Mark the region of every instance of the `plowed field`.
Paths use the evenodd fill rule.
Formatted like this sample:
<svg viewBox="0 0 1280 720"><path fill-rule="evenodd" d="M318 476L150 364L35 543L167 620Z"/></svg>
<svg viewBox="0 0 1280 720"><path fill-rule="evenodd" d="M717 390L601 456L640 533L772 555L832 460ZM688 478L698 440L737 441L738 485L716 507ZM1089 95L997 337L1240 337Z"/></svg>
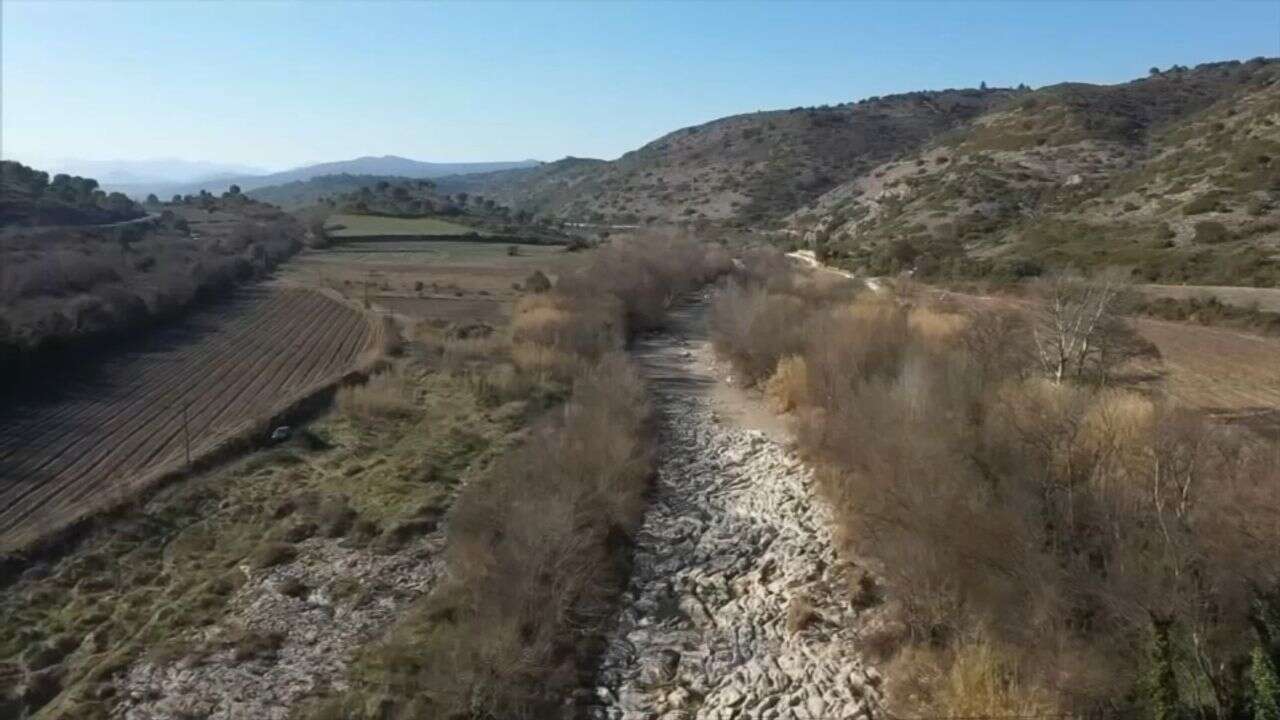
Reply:
<svg viewBox="0 0 1280 720"><path fill-rule="evenodd" d="M191 456L197 457L267 415L348 370L379 332L362 313L316 292L303 289L245 291L228 303L196 314L175 326L151 334L138 348L81 372L72 368L25 391L24 397L0 399L0 551L18 546L124 496L127 491L185 463L189 436Z"/></svg>

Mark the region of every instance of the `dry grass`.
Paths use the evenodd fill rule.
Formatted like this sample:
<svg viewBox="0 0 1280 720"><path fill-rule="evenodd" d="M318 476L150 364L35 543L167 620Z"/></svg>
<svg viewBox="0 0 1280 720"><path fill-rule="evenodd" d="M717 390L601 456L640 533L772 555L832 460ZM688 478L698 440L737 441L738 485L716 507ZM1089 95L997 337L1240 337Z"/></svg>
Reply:
<svg viewBox="0 0 1280 720"><path fill-rule="evenodd" d="M780 412L788 412L810 404L809 391L810 383L806 361L802 356L792 355L779 360L776 369L765 385L765 393Z"/></svg>
<svg viewBox="0 0 1280 720"><path fill-rule="evenodd" d="M419 410L413 398L414 387L401 373L400 369L393 367L385 372L372 376L365 384L344 386L338 390L335 399L335 404L339 411L351 418L363 420L396 419L411 419Z"/></svg>
<svg viewBox="0 0 1280 720"><path fill-rule="evenodd" d="M921 647L912 647L899 654L887 669L891 682L890 692L896 696L917 698L917 704L935 716L943 718L1050 716L1062 713L1061 708L1053 702L1051 694L1030 684L1017 665L986 640L978 640L961 646L953 652Z"/></svg>
<svg viewBox="0 0 1280 720"><path fill-rule="evenodd" d="M951 341L959 337L969 324L969 317L958 313L944 312L928 307L918 307L911 310L908 316L908 325L911 330L927 342L940 344Z"/></svg>

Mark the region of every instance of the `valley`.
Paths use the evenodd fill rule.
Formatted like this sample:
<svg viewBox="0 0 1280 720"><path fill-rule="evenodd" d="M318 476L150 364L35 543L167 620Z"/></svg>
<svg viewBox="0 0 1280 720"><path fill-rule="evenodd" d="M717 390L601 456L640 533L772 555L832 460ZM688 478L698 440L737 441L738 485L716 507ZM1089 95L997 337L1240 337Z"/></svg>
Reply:
<svg viewBox="0 0 1280 720"><path fill-rule="evenodd" d="M1280 720L1280 58L1262 57L1156 68L1127 81L1020 83L1036 64L1004 62L998 84L913 90L762 111L699 81L698 66L662 79L672 118L719 118L671 130L627 117L628 74L671 62L663 47L622 66L589 24L507 23L523 6L483 6L494 41L441 55L462 34L447 3L359 9L361 13L413 16L422 35L394 45L401 28L348 23L342 40L370 54L356 62L334 43L284 49L294 63L222 61L270 112L224 160L64 161L106 173L99 179L0 162L0 720L1067 720ZM362 153L392 140L429 157L528 157L560 125L587 151L612 133L647 133L608 158L441 163ZM763 93L778 78L744 55L725 65L760 98L805 98L849 74L841 60ZM326 67L324 103L255 94L281 70L304 88L317 53L350 64ZM551 67L585 52L596 62L555 82L509 85L526 64ZM924 55L896 70L876 56L885 81L930 76ZM279 160L320 152L353 159L289 166ZM1117 77L1058 62L1048 76ZM289 32L319 33L308 5ZM754 44L781 72L784 45ZM626 22L639 26L670 9L652 5ZM807 40L797 57L835 57ZM529 106L544 91L560 98L554 108ZM701 31L693 53L719 53ZM212 120L201 142L224 143ZM265 27L280 8L258 4Z"/></svg>

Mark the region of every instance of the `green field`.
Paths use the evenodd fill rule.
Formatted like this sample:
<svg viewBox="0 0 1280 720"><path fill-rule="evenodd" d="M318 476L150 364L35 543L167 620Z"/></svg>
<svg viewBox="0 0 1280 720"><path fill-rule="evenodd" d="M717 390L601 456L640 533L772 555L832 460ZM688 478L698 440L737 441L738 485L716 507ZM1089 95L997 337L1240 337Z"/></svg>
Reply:
<svg viewBox="0 0 1280 720"><path fill-rule="evenodd" d="M473 266L477 264L495 268L520 267L530 266L526 272L567 255L561 246L519 245L518 256L509 255L509 244L489 241L449 240L435 240L427 241L410 239L377 241L363 241L354 237L351 241L337 244L321 252L313 252L308 257L308 262L345 264L359 263L402 264L405 268L427 264L437 268L458 265Z"/></svg>
<svg viewBox="0 0 1280 720"><path fill-rule="evenodd" d="M485 231L435 218L401 218L366 215L340 214L329 217L325 228L331 228L330 235L337 238L350 238L376 236L459 236L476 233L482 236L489 235Z"/></svg>

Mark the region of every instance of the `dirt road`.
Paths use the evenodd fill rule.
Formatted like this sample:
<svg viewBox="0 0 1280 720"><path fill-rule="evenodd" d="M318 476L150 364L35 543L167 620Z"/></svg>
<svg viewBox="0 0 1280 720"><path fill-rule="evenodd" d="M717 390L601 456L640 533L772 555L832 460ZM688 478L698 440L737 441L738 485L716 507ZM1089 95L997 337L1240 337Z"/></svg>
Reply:
<svg viewBox="0 0 1280 720"><path fill-rule="evenodd" d="M726 384L712 357L705 330L706 298L698 298L675 310L671 329L638 342L636 353L650 380L661 421L660 460L656 493L638 541L634 572L594 690L594 717L621 720L645 718L869 718L879 701L879 675L857 655L856 614L848 600L852 568L836 559L825 506L813 495L811 474L783 445L782 423L756 399Z"/></svg>

